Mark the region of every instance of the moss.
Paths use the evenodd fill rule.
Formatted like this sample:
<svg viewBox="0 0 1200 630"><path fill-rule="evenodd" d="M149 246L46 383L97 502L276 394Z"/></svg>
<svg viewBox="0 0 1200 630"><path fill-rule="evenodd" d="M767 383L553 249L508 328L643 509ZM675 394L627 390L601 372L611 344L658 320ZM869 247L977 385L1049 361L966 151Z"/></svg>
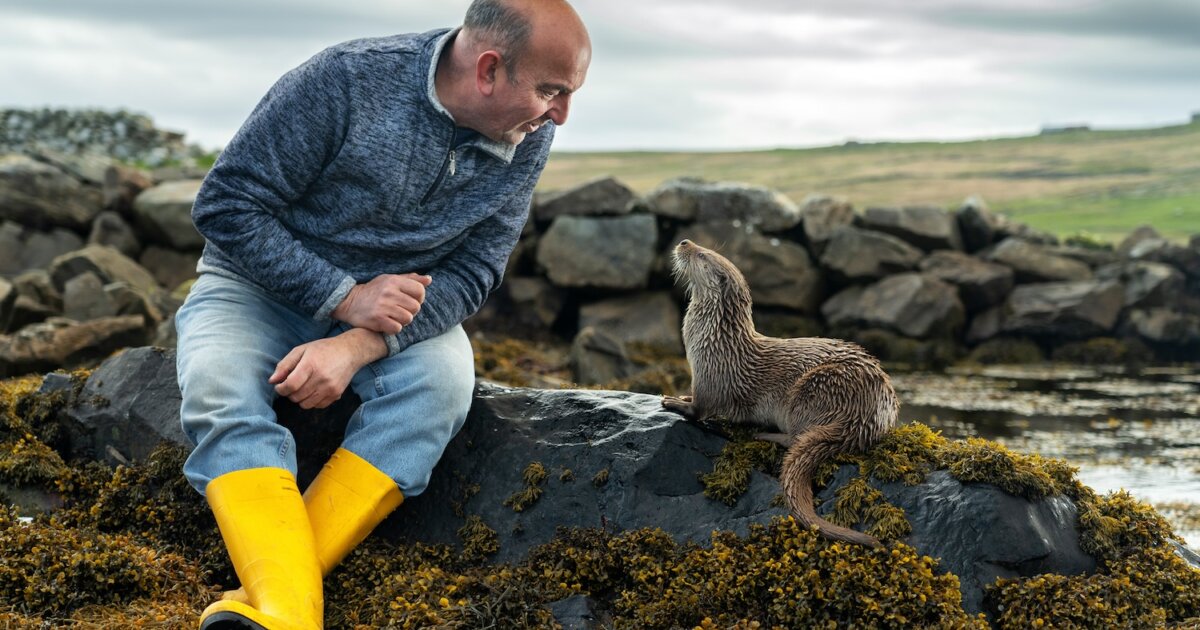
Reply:
<svg viewBox="0 0 1200 630"><path fill-rule="evenodd" d="M1027 339L998 338L986 341L977 346L969 353L964 362L968 363L986 365L1009 364L1031 364L1045 361L1042 350L1036 343Z"/></svg>
<svg viewBox="0 0 1200 630"><path fill-rule="evenodd" d="M874 329L857 331L838 331L845 333L842 337L850 340L862 346L884 363L890 366L901 366L927 368L940 368L952 364L958 357L958 347L952 339L935 339L923 340L910 338L887 331Z"/></svg>
<svg viewBox="0 0 1200 630"><path fill-rule="evenodd" d="M858 477L836 491L837 500L830 521L843 526L848 527L860 522L871 524L865 532L882 540L894 540L899 539L911 533L912 529L902 509L887 502L881 491L869 485L865 478Z"/></svg>
<svg viewBox="0 0 1200 630"><path fill-rule="evenodd" d="M457 533L462 543L464 557L471 559L480 559L493 554L500 550L496 532L485 523L479 515L473 515L468 517L463 527L459 529Z"/></svg>
<svg viewBox="0 0 1200 630"><path fill-rule="evenodd" d="M482 336L473 339L476 376L515 386L524 387L534 386L534 377L547 376L563 382L569 382L570 372L566 362L566 349L552 348L546 344L526 341L508 337L497 338Z"/></svg>
<svg viewBox="0 0 1200 630"><path fill-rule="evenodd" d="M605 486L609 479L610 470L606 468L599 471L592 477L591 483L598 488Z"/></svg>
<svg viewBox="0 0 1200 630"><path fill-rule="evenodd" d="M564 467L560 473L559 478L560 482L566 483L573 482L575 478L573 471Z"/></svg>
<svg viewBox="0 0 1200 630"><path fill-rule="evenodd" d="M523 489L511 495L503 501L503 505L511 507L516 512L521 512L536 502L541 496L543 492L542 486L547 478L547 472L544 466L539 462L531 462L523 472L523 479L526 485Z"/></svg>
<svg viewBox="0 0 1200 630"><path fill-rule="evenodd" d="M670 394L685 390L690 387L691 379L690 369L686 359L679 352L648 344L638 343L631 343L628 347L630 359L636 371L632 376L602 384L598 388L653 394Z"/></svg>
<svg viewBox="0 0 1200 630"><path fill-rule="evenodd" d="M747 436L741 439L727 442L715 460L713 471L701 476L705 496L732 506L748 488L752 472L756 470L777 475L784 450L775 443L753 439Z"/></svg>
<svg viewBox="0 0 1200 630"><path fill-rule="evenodd" d="M1153 360L1153 353L1145 346L1135 340L1128 341L1104 337L1066 344L1054 349L1051 356L1054 361L1093 365L1098 364L1118 365L1123 364L1144 364Z"/></svg>

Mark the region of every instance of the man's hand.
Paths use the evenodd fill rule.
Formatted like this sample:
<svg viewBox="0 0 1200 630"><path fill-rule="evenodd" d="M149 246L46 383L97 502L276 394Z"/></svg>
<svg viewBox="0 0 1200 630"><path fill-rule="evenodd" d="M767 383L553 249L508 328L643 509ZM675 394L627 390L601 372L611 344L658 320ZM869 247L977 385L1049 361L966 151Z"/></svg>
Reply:
<svg viewBox="0 0 1200 630"><path fill-rule="evenodd" d="M339 399L358 370L371 362L387 355L387 345L377 333L360 328L356 328L336 337L321 339L296 347L278 363L275 371L269 378L268 382L274 385L278 394L291 400L304 409L325 408Z"/></svg>
<svg viewBox="0 0 1200 630"><path fill-rule="evenodd" d="M412 322L425 298L425 289L433 281L430 276L410 273L401 275L385 274L376 277L367 283L355 286L343 301L332 313L332 317L356 327L387 334L398 334L404 326Z"/></svg>

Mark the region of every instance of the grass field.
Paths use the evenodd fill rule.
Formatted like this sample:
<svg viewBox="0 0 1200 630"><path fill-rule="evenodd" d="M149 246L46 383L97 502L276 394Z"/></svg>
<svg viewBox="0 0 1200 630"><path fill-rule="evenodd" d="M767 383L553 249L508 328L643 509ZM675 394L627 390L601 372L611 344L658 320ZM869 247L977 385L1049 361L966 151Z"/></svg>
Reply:
<svg viewBox="0 0 1200 630"><path fill-rule="evenodd" d="M955 208L969 195L981 196L993 211L1004 213L1035 227L1062 235L1084 233L1115 242L1140 224L1150 224L1170 238L1181 241L1200 232L1200 121L1187 125L1141 130L1097 130L966 142L872 143L819 148L731 152L685 152L553 153L538 188L542 190L562 189L602 175L612 175L642 194L668 179L685 175L717 180L748 182L779 189L798 203L811 193L845 196L859 209L871 206L929 204Z"/></svg>

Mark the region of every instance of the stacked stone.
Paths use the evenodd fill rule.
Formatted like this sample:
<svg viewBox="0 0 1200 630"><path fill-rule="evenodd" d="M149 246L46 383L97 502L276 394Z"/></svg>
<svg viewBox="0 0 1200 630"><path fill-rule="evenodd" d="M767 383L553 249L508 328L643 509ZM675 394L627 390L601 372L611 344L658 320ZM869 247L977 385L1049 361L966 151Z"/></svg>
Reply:
<svg viewBox="0 0 1200 630"><path fill-rule="evenodd" d="M127 163L140 163L152 168L169 163L189 163L204 152L199 147L185 144L184 134L157 129L149 117L125 111L46 109L36 110L8 109L0 110L0 153L41 153L104 156Z"/></svg>
<svg viewBox="0 0 1200 630"><path fill-rule="evenodd" d="M774 336L826 335L856 340L883 357L933 363L953 361L983 343L1032 342L1048 355L1065 345L1109 337L1165 360L1200 359L1200 235L1186 247L1165 240L1151 228L1140 228L1115 249L1061 244L1057 238L991 213L980 199L970 198L954 211L928 206L854 208L844 199L812 195L798 205L774 190L744 184L684 179L668 181L641 198L613 178L599 178L569 190L536 196L530 223L510 263L504 292L490 303L482 318L512 318L508 325L553 328L576 339L571 359L579 382L600 383L627 376L633 368L626 347L635 343L680 352L681 313L687 301L671 278L670 250L684 237L721 252L741 269L751 287L759 331Z"/></svg>
<svg viewBox="0 0 1200 630"><path fill-rule="evenodd" d="M54 154L45 150L35 156L13 153L0 155L0 377L66 367L102 357L121 347L151 343L173 345L172 317L194 272L204 241L191 223L190 210L201 181L197 178L173 180L161 179L181 174L177 171L146 171L124 165L109 158L86 154Z"/></svg>

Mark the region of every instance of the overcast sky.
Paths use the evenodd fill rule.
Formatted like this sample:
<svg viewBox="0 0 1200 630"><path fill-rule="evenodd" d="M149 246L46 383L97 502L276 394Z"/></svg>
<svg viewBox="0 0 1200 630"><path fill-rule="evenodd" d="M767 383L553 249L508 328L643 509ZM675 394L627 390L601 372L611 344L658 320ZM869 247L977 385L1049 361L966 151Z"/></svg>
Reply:
<svg viewBox="0 0 1200 630"><path fill-rule="evenodd" d="M1138 127L1182 123L1200 108L1200 0L577 0L574 4L592 32L594 57L586 85L576 96L570 122L559 131L555 149L722 149L816 146L856 140L945 140L1035 133L1044 124L1088 123L1095 127ZM279 76L324 47L348 39L457 25L469 0L0 0L0 107L122 107L151 115L160 127L186 132L188 139L214 149L226 143L259 98Z"/></svg>

